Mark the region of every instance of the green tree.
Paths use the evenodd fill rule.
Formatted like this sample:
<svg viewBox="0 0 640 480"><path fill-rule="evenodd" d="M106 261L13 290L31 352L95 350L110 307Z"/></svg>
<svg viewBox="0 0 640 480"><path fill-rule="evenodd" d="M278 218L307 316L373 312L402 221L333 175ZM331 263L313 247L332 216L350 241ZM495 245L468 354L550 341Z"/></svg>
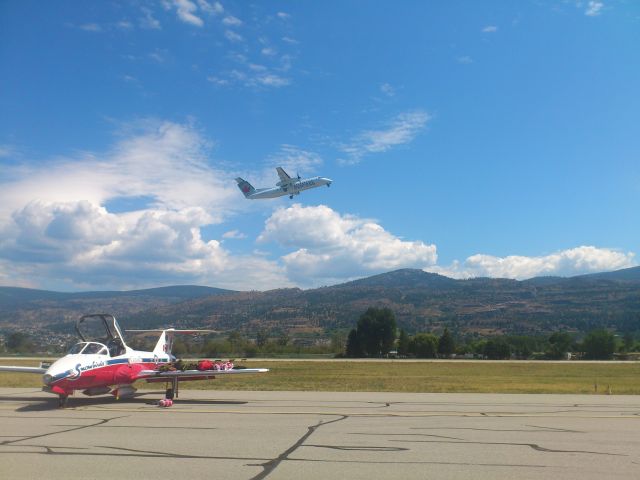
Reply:
<svg viewBox="0 0 640 480"><path fill-rule="evenodd" d="M290 337L287 331L282 331L278 337L277 342L280 346L284 347L288 345L290 341Z"/></svg>
<svg viewBox="0 0 640 480"><path fill-rule="evenodd" d="M419 358L435 358L438 347L438 338L432 334L424 333L419 333L410 339L409 349L410 353Z"/></svg>
<svg viewBox="0 0 640 480"><path fill-rule="evenodd" d="M438 353L441 357L448 358L455 352L455 342L453 337L449 331L446 327L444 331L440 337L438 341Z"/></svg>
<svg viewBox="0 0 640 480"><path fill-rule="evenodd" d="M237 330L230 332L227 338L228 343L230 344L231 352L235 354L239 353L244 345L245 341L241 333Z"/></svg>
<svg viewBox="0 0 640 480"><path fill-rule="evenodd" d="M398 344L397 352L398 350L398 355L403 356L407 356L410 352L409 353L410 340L408 335L405 331L401 329L399 333Z"/></svg>
<svg viewBox="0 0 640 480"><path fill-rule="evenodd" d="M488 339L484 347L484 354L487 358L492 360L505 359L509 359L511 354L511 348L504 338L500 337L493 337L495 338Z"/></svg>
<svg viewBox="0 0 640 480"><path fill-rule="evenodd" d="M364 352L356 329L352 329L349 333L347 338L346 347L346 356L352 358L364 357Z"/></svg>
<svg viewBox="0 0 640 480"><path fill-rule="evenodd" d="M611 359L615 350L615 338L613 334L603 328L589 332L586 336L582 345L586 360L587 359Z"/></svg>
<svg viewBox="0 0 640 480"><path fill-rule="evenodd" d="M260 348L264 347L267 342L269 338L269 334L267 330L265 329L259 329L256 335L256 345L259 349Z"/></svg>
<svg viewBox="0 0 640 480"><path fill-rule="evenodd" d="M28 353L34 351L34 345L29 335L22 332L13 332L7 337L6 342L7 349L12 352L17 353Z"/></svg>
<svg viewBox="0 0 640 480"><path fill-rule="evenodd" d="M546 353L547 357L554 359L559 359L563 357L566 353L570 351L571 345L573 340L570 334L566 332L554 332L548 339L550 347Z"/></svg>
<svg viewBox="0 0 640 480"><path fill-rule="evenodd" d="M335 331L331 336L331 351L335 354L340 354L343 350L345 346L346 342L346 336L344 331Z"/></svg>
<svg viewBox="0 0 640 480"><path fill-rule="evenodd" d="M379 309L371 307L363 314L360 317L357 324L357 336L366 356L377 357L387 354L392 349L396 336L396 323L394 314L390 309L386 308Z"/></svg>
<svg viewBox="0 0 640 480"><path fill-rule="evenodd" d="M626 332L623 336L622 343L622 347L624 351L624 352L628 352L632 351L634 343L634 337L633 333L629 332Z"/></svg>

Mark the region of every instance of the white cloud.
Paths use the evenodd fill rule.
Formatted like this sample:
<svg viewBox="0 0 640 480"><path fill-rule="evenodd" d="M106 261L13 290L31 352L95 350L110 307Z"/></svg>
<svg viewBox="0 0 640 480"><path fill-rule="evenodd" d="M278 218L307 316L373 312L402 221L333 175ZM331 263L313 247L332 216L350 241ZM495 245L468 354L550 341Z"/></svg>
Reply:
<svg viewBox="0 0 640 480"><path fill-rule="evenodd" d="M267 74L258 76L254 79L255 83L265 86L274 87L281 87L289 85L291 83L290 79L274 74Z"/></svg>
<svg viewBox="0 0 640 480"><path fill-rule="evenodd" d="M79 198L98 205L122 197L147 197L154 206L171 209L179 209L194 205L214 208L219 205L221 214L233 202L234 188L227 181L227 174L212 167L208 160L211 144L192 126L152 120L124 125L123 130L127 132L109 152L100 154L86 153L76 157L57 159L40 166L31 168L27 165L4 169L0 173L2 200L0 204L0 220L35 199L45 202L64 202L75 201Z"/></svg>
<svg viewBox="0 0 640 480"><path fill-rule="evenodd" d="M473 59L469 56L461 56L456 59L458 63L463 64L471 64L473 63Z"/></svg>
<svg viewBox="0 0 640 480"><path fill-rule="evenodd" d="M286 36L285 36L280 39L283 41L283 42L294 45L299 43L299 41L293 38Z"/></svg>
<svg viewBox="0 0 640 480"><path fill-rule="evenodd" d="M386 95L392 98L395 94L395 89L393 86L388 83L385 83L380 86L380 91Z"/></svg>
<svg viewBox="0 0 640 480"><path fill-rule="evenodd" d="M497 26L491 25L486 25L482 30L483 33L493 33L497 32L498 28Z"/></svg>
<svg viewBox="0 0 640 480"><path fill-rule="evenodd" d="M482 254L478 254L468 257L463 263L455 261L452 265L445 267L433 266L426 270L456 278L486 277L511 278L520 280L540 276L571 276L581 274L613 270L635 266L634 253L629 252L625 253L616 250L591 246L582 246L561 251L545 256L532 257L515 255L504 257L498 257Z"/></svg>
<svg viewBox="0 0 640 480"><path fill-rule="evenodd" d="M12 156L16 154L16 150L15 149L12 145L4 144L0 144L0 158L8 157Z"/></svg>
<svg viewBox="0 0 640 480"><path fill-rule="evenodd" d="M291 15L285 12L278 12L277 14L278 18L282 19L283 20L287 20L291 18Z"/></svg>
<svg viewBox="0 0 640 480"><path fill-rule="evenodd" d="M318 153L307 151L293 145L283 144L278 152L268 157L268 162L270 165L269 170L273 175L273 167L280 166L289 172L289 174L295 174L295 172L301 172L309 174L315 171L316 167L322 165L323 161Z"/></svg>
<svg viewBox="0 0 640 480"><path fill-rule="evenodd" d="M211 144L192 127L168 122L148 121L126 126L123 130L131 133L121 139L109 152L102 154L86 153L77 157L60 159L33 167L22 165L0 170L0 246L1 278L11 272L12 284L33 283L35 278L41 287L48 282L70 288L117 288L186 282L193 282L232 288L267 288L290 285L281 266L267 259L244 255L234 257L215 240L206 241L200 236L203 226L222 222L238 208L238 193L231 174L215 168L208 161ZM133 206L124 210L115 206L128 202Z"/></svg>
<svg viewBox="0 0 640 480"><path fill-rule="evenodd" d="M244 39L241 35L231 30L226 30L225 32L225 36L229 41L234 42L242 42Z"/></svg>
<svg viewBox="0 0 640 480"><path fill-rule="evenodd" d="M426 112L418 110L419 111L406 112L399 115L389 122L386 128L377 130L372 130L366 131L358 135L347 144L341 146L341 150L349 155L349 159L341 161L344 164L354 164L359 162L367 154L384 152L394 147L409 143L415 138L420 131L424 129L427 123L432 117Z"/></svg>
<svg viewBox="0 0 640 480"><path fill-rule="evenodd" d="M219 86L226 86L230 84L229 80L215 76L207 76L207 80L212 83Z"/></svg>
<svg viewBox="0 0 640 480"><path fill-rule="evenodd" d="M141 9L143 16L139 21L141 27L145 29L157 29L155 30L161 29L161 25L159 21L153 15L152 11L149 8L143 7Z"/></svg>
<svg viewBox="0 0 640 480"><path fill-rule="evenodd" d="M94 32L101 32L103 28L99 25L95 23L88 23L86 24L80 25L79 28L85 31Z"/></svg>
<svg viewBox="0 0 640 480"><path fill-rule="evenodd" d="M247 235L238 231L239 230L232 230L225 232L222 236L222 238L227 239L243 239L247 238Z"/></svg>
<svg viewBox="0 0 640 480"><path fill-rule="evenodd" d="M134 27L133 26L131 22L126 20L122 20L122 21L117 22L116 27L123 30L130 30Z"/></svg>
<svg viewBox="0 0 640 480"><path fill-rule="evenodd" d="M242 21L236 17L230 15L225 17L222 21L223 24L227 26L238 26L242 25Z"/></svg>
<svg viewBox="0 0 640 480"><path fill-rule="evenodd" d="M204 25L204 21L194 13L198 11L198 6L193 2L189 0L173 0L173 4L176 9L177 14L179 19L184 22L196 26L201 27Z"/></svg>
<svg viewBox="0 0 640 480"><path fill-rule="evenodd" d="M218 15L224 13L224 7L217 1L212 4L205 0L198 0L198 4L201 10L211 15Z"/></svg>
<svg viewBox="0 0 640 480"><path fill-rule="evenodd" d="M266 48L262 48L261 53L264 55L269 56L273 56L277 54L277 52L274 48L270 47L264 47Z"/></svg>
<svg viewBox="0 0 640 480"><path fill-rule="evenodd" d="M601 14L602 13L601 11L604 6L603 2L592 0L588 2L587 8L585 12L585 15L590 16L597 16Z"/></svg>
<svg viewBox="0 0 640 480"><path fill-rule="evenodd" d="M258 242L269 242L274 241L285 247L292 247L296 250L282 257L288 277L300 285L315 285L333 283L404 267L423 268L435 264L437 257L435 245L428 245L418 241L404 241L388 232L376 222L350 215L342 215L326 206L303 207L297 203L290 207L277 209L265 223L265 228L258 238Z"/></svg>

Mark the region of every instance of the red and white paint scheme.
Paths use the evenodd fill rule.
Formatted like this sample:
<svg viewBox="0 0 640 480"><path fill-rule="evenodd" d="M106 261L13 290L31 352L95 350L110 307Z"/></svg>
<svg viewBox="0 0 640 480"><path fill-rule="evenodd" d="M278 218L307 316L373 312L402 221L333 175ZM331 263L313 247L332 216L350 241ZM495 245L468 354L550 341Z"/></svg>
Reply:
<svg viewBox="0 0 640 480"><path fill-rule="evenodd" d="M162 367L173 363L177 358L170 353L175 334L199 333L197 330L177 330L173 329L155 330L131 330L139 332L158 332L160 336L153 351L140 351L130 348L125 342L120 328L114 316L109 314L92 314L81 317L75 326L81 341L73 346L65 357L60 358L47 368L8 366L0 366L0 371L22 372L43 374L43 390L59 395L59 407L64 407L70 395L79 390L86 395L92 396L110 393L117 398L132 397L136 390L132 384L138 380L168 383L167 399L177 398L179 381L205 380L212 379L221 374L247 374L268 372L268 369L257 369L235 368L231 362L222 363L208 362L206 369L181 370L168 370Z"/></svg>

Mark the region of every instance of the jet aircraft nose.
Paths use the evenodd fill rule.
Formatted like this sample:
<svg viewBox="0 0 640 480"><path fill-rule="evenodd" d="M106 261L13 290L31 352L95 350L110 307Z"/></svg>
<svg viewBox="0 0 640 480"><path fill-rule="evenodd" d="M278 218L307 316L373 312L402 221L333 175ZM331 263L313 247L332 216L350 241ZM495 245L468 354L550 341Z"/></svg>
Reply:
<svg viewBox="0 0 640 480"><path fill-rule="evenodd" d="M43 384L47 386L51 384L53 379L53 376L49 374L44 374L42 378Z"/></svg>

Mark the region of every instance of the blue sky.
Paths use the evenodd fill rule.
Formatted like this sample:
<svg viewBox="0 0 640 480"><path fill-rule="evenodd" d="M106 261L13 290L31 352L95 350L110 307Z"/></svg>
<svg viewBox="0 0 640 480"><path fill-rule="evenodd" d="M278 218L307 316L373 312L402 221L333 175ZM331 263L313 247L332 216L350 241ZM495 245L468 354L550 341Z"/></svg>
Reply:
<svg viewBox="0 0 640 480"><path fill-rule="evenodd" d="M0 284L61 290L118 289L192 283L245 290L328 285L399 268L418 268L459 278L486 276L524 279L539 275L570 275L636 266L640 257L640 120L640 4L634 1L592 1L550 0L511 2L240 2L201 0L125 2L2 2L0 15ZM234 178L241 175L258 187L273 185L279 164L293 174L333 178L332 188L311 190L293 199L247 201L235 185Z"/></svg>

